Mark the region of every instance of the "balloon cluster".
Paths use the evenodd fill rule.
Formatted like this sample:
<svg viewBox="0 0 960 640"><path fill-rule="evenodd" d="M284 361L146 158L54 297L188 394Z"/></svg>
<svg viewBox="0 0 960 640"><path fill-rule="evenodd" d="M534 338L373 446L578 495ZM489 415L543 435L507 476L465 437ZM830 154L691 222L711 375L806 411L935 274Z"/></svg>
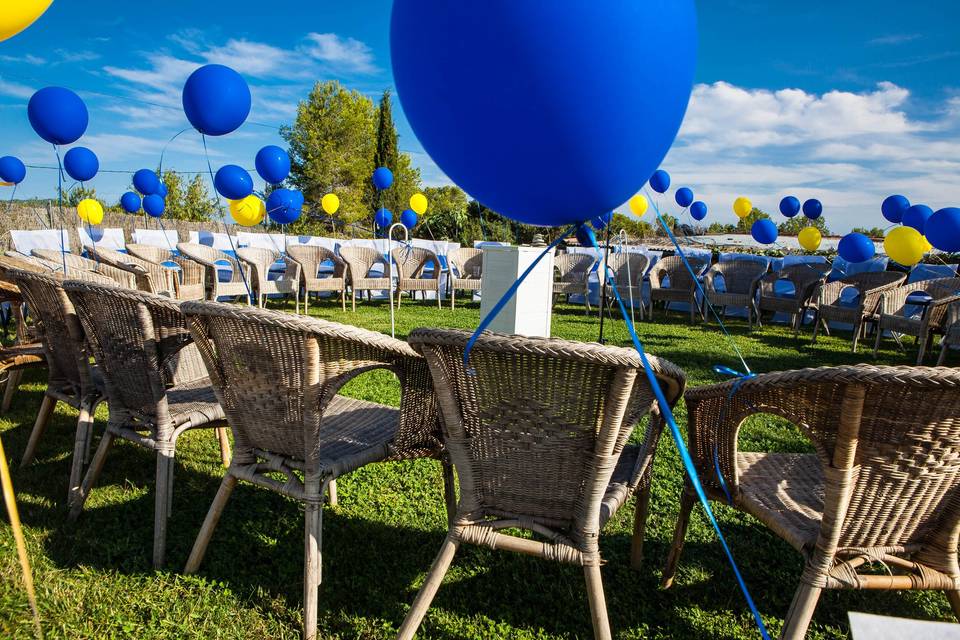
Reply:
<svg viewBox="0 0 960 640"><path fill-rule="evenodd" d="M26 175L26 168L22 161L18 158L13 156L4 156L0 158L0 181L8 185L17 185L25 179Z"/></svg>
<svg viewBox="0 0 960 640"><path fill-rule="evenodd" d="M908 266L918 264L925 254L934 248L947 252L960 251L960 209L953 207L944 208L935 212L932 208L924 204L913 204L903 195L896 194L886 197L881 205L881 213L886 220L898 226L891 230L884 239L884 248L888 256L896 262Z"/></svg>

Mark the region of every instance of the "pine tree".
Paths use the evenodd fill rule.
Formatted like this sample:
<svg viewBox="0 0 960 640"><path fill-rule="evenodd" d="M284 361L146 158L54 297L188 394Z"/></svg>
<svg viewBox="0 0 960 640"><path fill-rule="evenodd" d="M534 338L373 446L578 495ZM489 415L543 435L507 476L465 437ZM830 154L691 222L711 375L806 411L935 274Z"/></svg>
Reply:
<svg viewBox="0 0 960 640"><path fill-rule="evenodd" d="M392 102L390 90L384 90L377 111L377 121L376 142L373 160L373 168L386 167L393 173L394 179L393 185L378 195L370 184L370 199L374 210L382 206L393 212L395 221L399 218L400 213L409 207L409 198L421 189L419 169L414 168L408 155L399 152L399 139L392 113Z"/></svg>

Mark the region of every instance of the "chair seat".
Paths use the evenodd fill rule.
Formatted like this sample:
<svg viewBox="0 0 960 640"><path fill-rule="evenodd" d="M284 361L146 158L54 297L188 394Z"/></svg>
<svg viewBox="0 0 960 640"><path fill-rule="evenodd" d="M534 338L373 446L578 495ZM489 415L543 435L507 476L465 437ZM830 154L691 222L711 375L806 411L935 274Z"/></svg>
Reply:
<svg viewBox="0 0 960 640"><path fill-rule="evenodd" d="M305 289L310 292L321 291L341 291L344 287L344 279L340 277L328 277L326 278L305 278Z"/></svg>
<svg viewBox="0 0 960 640"><path fill-rule="evenodd" d="M400 414L398 409L372 402L337 395L330 403L324 413L321 429L323 444L320 454L324 467L339 475L360 467L369 462L382 460L389 457L388 444L395 438Z"/></svg>
<svg viewBox="0 0 960 640"><path fill-rule="evenodd" d="M390 288L390 280L387 278L354 278L352 282L353 289L361 290L386 290Z"/></svg>
<svg viewBox="0 0 960 640"><path fill-rule="evenodd" d="M921 317L908 317L893 315L883 315L881 318L881 325L882 329L889 330L897 333L918 336L920 333L923 325L923 321Z"/></svg>
<svg viewBox="0 0 960 640"><path fill-rule="evenodd" d="M408 279L399 279L398 288L405 291L439 291L439 279L429 278L412 278Z"/></svg>
<svg viewBox="0 0 960 640"><path fill-rule="evenodd" d="M482 279L466 278L453 278L452 283L452 288L459 290L479 291L481 289Z"/></svg>
<svg viewBox="0 0 960 640"><path fill-rule="evenodd" d="M643 447L635 445L626 445L622 451L601 504L600 515L601 526L621 508L633 494L636 488L634 473L637 467L638 460Z"/></svg>
<svg viewBox="0 0 960 640"><path fill-rule="evenodd" d="M31 366L39 366L46 363L44 349L41 343L29 343L0 348L0 371L23 368Z"/></svg>
<svg viewBox="0 0 960 640"><path fill-rule="evenodd" d="M708 299L714 307L733 306L747 306L751 304L753 300L753 296L745 293L721 292L712 291L707 294Z"/></svg>
<svg viewBox="0 0 960 640"><path fill-rule="evenodd" d="M655 288L650 291L651 299L664 301L683 302L687 302L691 300L694 294L692 289Z"/></svg>
<svg viewBox="0 0 960 640"><path fill-rule="evenodd" d="M740 493L736 500L742 508L766 525L796 549L801 550L812 548L817 541L824 505L824 481L820 460L813 454L751 453L742 452L737 454L737 467L739 471Z"/></svg>
<svg viewBox="0 0 960 640"><path fill-rule="evenodd" d="M170 415L175 425L180 426L189 422L194 425L198 425L225 420L225 415L210 384L209 378L203 378L175 386L167 390L167 398Z"/></svg>

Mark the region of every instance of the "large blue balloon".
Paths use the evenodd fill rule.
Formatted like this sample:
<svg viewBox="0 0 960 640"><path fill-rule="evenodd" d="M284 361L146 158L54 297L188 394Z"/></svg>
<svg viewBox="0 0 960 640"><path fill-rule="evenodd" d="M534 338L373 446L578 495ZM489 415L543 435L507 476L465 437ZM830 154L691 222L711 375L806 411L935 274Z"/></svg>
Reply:
<svg viewBox="0 0 960 640"><path fill-rule="evenodd" d="M801 204L798 198L794 196L786 196L781 201L779 207L781 214L789 218L796 216L801 211Z"/></svg>
<svg viewBox="0 0 960 640"><path fill-rule="evenodd" d="M616 208L638 191L645 176L650 176L670 149L684 115L692 87L698 38L693 0L566 0L555 5L539 2L458 2L447 0L395 0L391 25L391 57L395 82L404 113L427 153L453 181L484 205L515 220L536 225L559 225L586 220ZM415 33L429 34L430 46L411 46L410 36ZM638 25L643 25L643 36L637 36Z"/></svg>
<svg viewBox="0 0 960 640"><path fill-rule="evenodd" d="M20 159L13 156L0 157L0 181L18 184L26 177L26 167Z"/></svg>
<svg viewBox="0 0 960 640"><path fill-rule="evenodd" d="M903 225L913 228L923 234L927 222L934 212L931 207L923 204L917 204L909 207L903 214L901 221Z"/></svg>
<svg viewBox="0 0 960 640"><path fill-rule="evenodd" d="M141 201L140 196L136 193L128 191L121 196L120 203L123 209L128 213L134 213L138 212L141 206Z"/></svg>
<svg viewBox="0 0 960 640"><path fill-rule="evenodd" d="M695 201L690 207L690 213L692 217L696 220L701 221L707 216L708 211L708 207L704 202L700 201Z"/></svg>
<svg viewBox="0 0 960 640"><path fill-rule="evenodd" d="M884 199L881 208L882 216L891 223L900 223L904 215L911 205L908 199L902 195L892 195Z"/></svg>
<svg viewBox="0 0 960 640"><path fill-rule="evenodd" d="M51 144L60 145L71 144L81 137L87 129L89 118L87 109L82 99L71 90L60 87L46 87L33 94L28 103L28 118L32 127L40 137Z"/></svg>
<svg viewBox="0 0 960 640"><path fill-rule="evenodd" d="M694 194L692 190L686 187L682 187L675 192L675 200L679 206L685 208L691 205L694 200Z"/></svg>
<svg viewBox="0 0 960 640"><path fill-rule="evenodd" d="M416 225L418 221L418 217L415 211L411 209L405 209L401 214L400 218L400 222L408 229L413 229Z"/></svg>
<svg viewBox="0 0 960 640"><path fill-rule="evenodd" d="M671 180L669 173L661 169L655 172L649 179L649 183L652 189L658 193L664 193L670 188Z"/></svg>
<svg viewBox="0 0 960 640"><path fill-rule="evenodd" d="M751 228L751 235L755 241L763 245L773 244L778 239L778 230L776 225L769 219L761 219L754 222Z"/></svg>
<svg viewBox="0 0 960 640"><path fill-rule="evenodd" d="M859 263L869 261L875 254L875 246L872 240L866 236L860 233L850 233L842 237L838 245L838 255L849 263Z"/></svg>
<svg viewBox="0 0 960 640"><path fill-rule="evenodd" d="M133 185L139 193L145 196L150 195L157 194L160 187L160 181L156 173L149 169L141 169L136 171L133 177Z"/></svg>
<svg viewBox="0 0 960 640"><path fill-rule="evenodd" d="M604 229L612 222L613 216L613 212L608 212L594 218L591 223L596 230L600 231Z"/></svg>
<svg viewBox="0 0 960 640"><path fill-rule="evenodd" d="M168 188L164 182L161 179L158 184L158 188L156 193L165 199L168 194Z"/></svg>
<svg viewBox="0 0 960 640"><path fill-rule="evenodd" d="M182 102L185 115L193 127L203 134L213 136L225 135L235 130L243 124L249 114L251 106L251 95L248 85L241 75L229 67L216 64L208 64L197 69L188 78L182 90Z"/></svg>
<svg viewBox="0 0 960 640"><path fill-rule="evenodd" d="M373 172L372 181L377 190L384 190L390 187L393 183L394 178L392 173L388 167L379 167Z"/></svg>
<svg viewBox="0 0 960 640"><path fill-rule="evenodd" d="M288 153L283 149L275 145L269 145L260 149L256 155L255 160L255 167L261 178L270 184L278 184L284 181L290 173L291 165L290 159Z"/></svg>
<svg viewBox="0 0 960 640"><path fill-rule="evenodd" d="M822 203L816 199L809 199L804 202L802 207L804 215L808 218L812 220L819 218L822 213L823 209Z"/></svg>
<svg viewBox="0 0 960 640"><path fill-rule="evenodd" d="M165 200L160 195L154 194L143 197L142 204L143 208L146 213L153 217L158 218L162 215L165 209Z"/></svg>
<svg viewBox="0 0 960 640"><path fill-rule="evenodd" d="M287 189L276 189L270 193L267 199L266 204L267 213L271 220L278 224L289 224L295 221L300 217L303 200L302 195L297 192Z"/></svg>
<svg viewBox="0 0 960 640"><path fill-rule="evenodd" d="M214 179L214 185L217 191L224 197L231 200L239 200L244 198L251 194L253 190L253 181L249 173L241 167L236 165L225 165L216 172Z"/></svg>
<svg viewBox="0 0 960 640"><path fill-rule="evenodd" d="M938 210L928 219L923 232L929 242L937 249L947 252L960 252L960 208L951 207Z"/></svg>
<svg viewBox="0 0 960 640"><path fill-rule="evenodd" d="M575 234L576 237L581 246L588 247L593 247L597 246L596 236L593 230L585 224L582 224L577 227Z"/></svg>
<svg viewBox="0 0 960 640"><path fill-rule="evenodd" d="M392 222L393 218L392 212L385 208L381 208L376 211L374 221L377 228L382 229L389 227Z"/></svg>
<svg viewBox="0 0 960 640"><path fill-rule="evenodd" d="M97 156L89 149L85 147L74 147L67 151L63 159L63 166L68 175L75 180L81 182L89 181L95 177L99 169L99 162Z"/></svg>

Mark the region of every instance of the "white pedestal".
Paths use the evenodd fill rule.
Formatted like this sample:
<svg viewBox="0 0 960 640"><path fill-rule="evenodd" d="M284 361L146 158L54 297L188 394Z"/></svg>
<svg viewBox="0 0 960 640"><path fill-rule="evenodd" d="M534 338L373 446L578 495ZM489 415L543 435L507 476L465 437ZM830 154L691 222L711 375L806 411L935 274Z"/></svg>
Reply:
<svg viewBox="0 0 960 640"><path fill-rule="evenodd" d="M550 251L539 263L520 286L516 293L488 327L492 331L500 333L550 337L551 327L554 269L554 252ZM485 318L505 293L543 251L543 248L507 246L485 246L483 251L482 292L480 317Z"/></svg>

